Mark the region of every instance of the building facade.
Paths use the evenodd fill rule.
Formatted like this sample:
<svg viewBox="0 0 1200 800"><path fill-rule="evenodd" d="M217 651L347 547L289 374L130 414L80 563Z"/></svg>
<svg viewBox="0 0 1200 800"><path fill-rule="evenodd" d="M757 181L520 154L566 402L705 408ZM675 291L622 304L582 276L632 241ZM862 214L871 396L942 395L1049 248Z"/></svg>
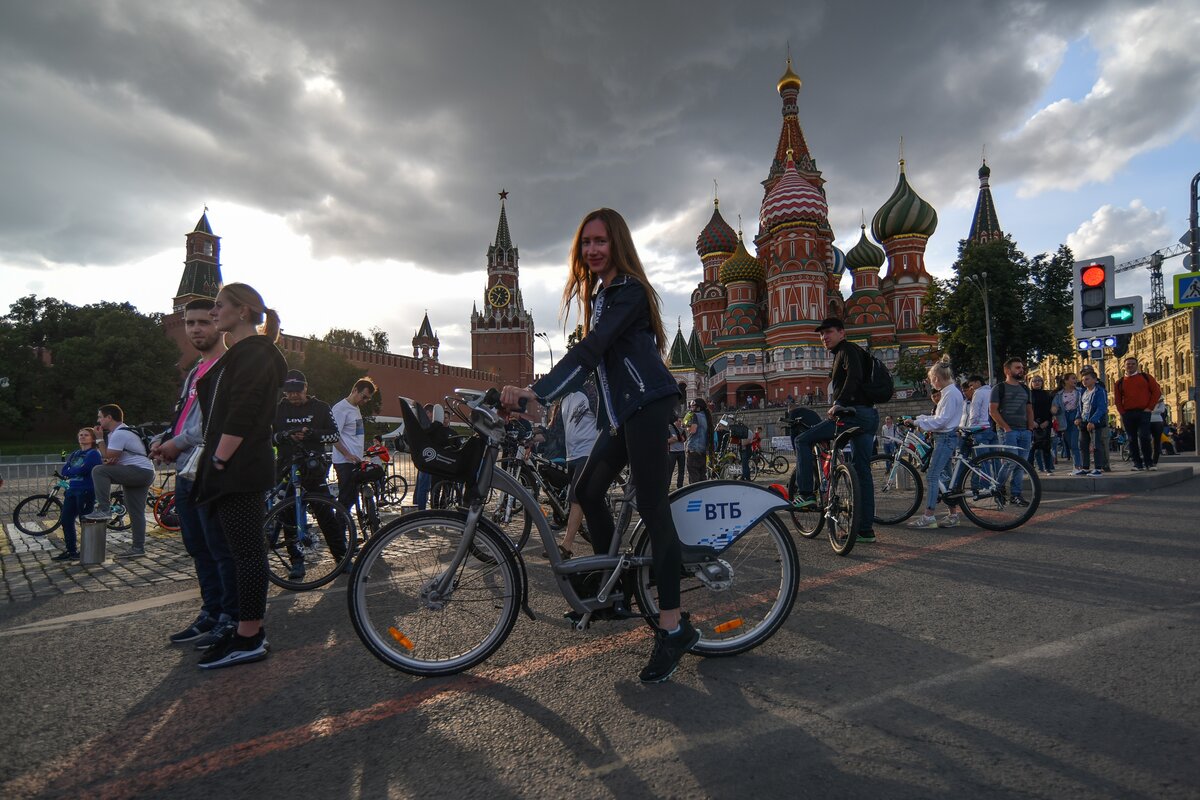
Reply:
<svg viewBox="0 0 1200 800"><path fill-rule="evenodd" d="M827 315L844 319L848 338L869 348L893 368L905 348L924 352L936 345L936 338L920 331L922 304L931 280L924 263L925 246L937 227L937 212L910 187L901 158L897 185L871 221L871 239L864 224L852 257L836 248L829 220L825 181L808 146L799 120L798 101L801 82L789 62L777 86L783 119L777 146L765 179L758 228L751 245L723 219L717 198L710 220L697 237L696 250L700 260L701 278L691 297L693 332L686 341L679 329L667 364L691 397L702 396L718 407L784 403L789 398L823 397L832 363L816 332L816 324ZM851 296L843 297L840 285L847 268L853 276Z"/></svg>

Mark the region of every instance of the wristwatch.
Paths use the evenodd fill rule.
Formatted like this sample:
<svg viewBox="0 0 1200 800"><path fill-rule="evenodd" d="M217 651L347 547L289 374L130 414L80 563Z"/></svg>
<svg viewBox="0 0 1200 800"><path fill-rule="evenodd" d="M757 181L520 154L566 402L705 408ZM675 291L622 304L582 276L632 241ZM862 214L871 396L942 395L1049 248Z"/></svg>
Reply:
<svg viewBox="0 0 1200 800"><path fill-rule="evenodd" d="M224 467L227 462L225 459L222 459L215 454L210 458L213 464L218 467Z"/></svg>

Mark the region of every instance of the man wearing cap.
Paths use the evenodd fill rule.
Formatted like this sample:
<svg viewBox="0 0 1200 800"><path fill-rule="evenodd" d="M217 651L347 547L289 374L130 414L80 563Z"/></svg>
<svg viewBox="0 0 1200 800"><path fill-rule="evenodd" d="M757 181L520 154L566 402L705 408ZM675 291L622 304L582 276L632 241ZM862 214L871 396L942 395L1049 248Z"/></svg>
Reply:
<svg viewBox="0 0 1200 800"><path fill-rule="evenodd" d="M817 329L824 345L834 356L830 387L831 404L824 421L800 433L795 440L797 462L795 473L797 492L792 505L802 509L816 509L817 501L813 492L814 474L813 443L832 440L836 433L835 413L842 409L855 411L851 424L861 428L861 432L850 440L853 467L858 478L861 510L857 541L871 544L876 540L872 526L874 511L874 491L870 464L879 417L872 403L867 400L863 384L869 369L867 352L846 339L843 322L839 318L831 317L822 321Z"/></svg>
<svg viewBox="0 0 1200 800"><path fill-rule="evenodd" d="M307 494L328 496L326 463L324 457L326 445L339 441L339 434L330 406L307 393L306 376L300 370L292 370L287 373L283 387L284 397L279 404L275 415L273 440L277 446L277 466L281 472L288 469L298 452L307 452L319 456L319 468L301 469L301 486ZM317 520L334 560L340 562L346 551L345 533L337 517L326 508L320 507ZM298 553L293 552L289 577L299 579L305 576L305 565Z"/></svg>

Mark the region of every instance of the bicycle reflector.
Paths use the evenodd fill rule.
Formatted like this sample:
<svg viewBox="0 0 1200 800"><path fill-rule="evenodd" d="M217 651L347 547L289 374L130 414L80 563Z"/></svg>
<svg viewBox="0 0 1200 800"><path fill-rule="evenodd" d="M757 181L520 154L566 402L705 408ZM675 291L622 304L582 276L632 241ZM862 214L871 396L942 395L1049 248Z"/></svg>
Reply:
<svg viewBox="0 0 1200 800"><path fill-rule="evenodd" d="M414 649L415 645L406 635L394 627L389 627L388 630L389 634L401 645L411 652Z"/></svg>
<svg viewBox="0 0 1200 800"><path fill-rule="evenodd" d="M744 624L744 620L739 617L719 624L713 627L714 633L721 634L740 627Z"/></svg>

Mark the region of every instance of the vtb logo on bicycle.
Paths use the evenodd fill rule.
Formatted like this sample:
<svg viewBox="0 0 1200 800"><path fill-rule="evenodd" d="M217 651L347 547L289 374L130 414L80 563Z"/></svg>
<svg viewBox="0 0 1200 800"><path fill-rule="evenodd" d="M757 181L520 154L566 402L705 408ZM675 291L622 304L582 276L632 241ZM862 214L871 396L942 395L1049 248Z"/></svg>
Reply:
<svg viewBox="0 0 1200 800"><path fill-rule="evenodd" d="M725 502L707 503L699 499L688 501L686 512L693 513L703 511L706 520L729 519L740 519L742 515L741 504L735 501Z"/></svg>

